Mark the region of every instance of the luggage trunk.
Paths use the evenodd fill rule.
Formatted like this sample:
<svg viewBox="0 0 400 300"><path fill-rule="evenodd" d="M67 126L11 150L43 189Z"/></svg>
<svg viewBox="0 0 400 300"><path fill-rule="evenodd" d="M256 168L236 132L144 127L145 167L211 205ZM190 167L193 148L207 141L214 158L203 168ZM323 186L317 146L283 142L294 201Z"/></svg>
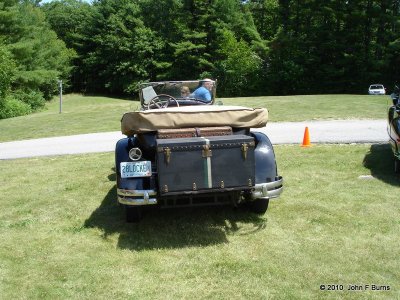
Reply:
<svg viewBox="0 0 400 300"><path fill-rule="evenodd" d="M220 136L166 139L157 139L157 165L159 190L161 195L187 194L251 189L254 185L255 181L255 164L254 151L255 145L254 138L246 135L231 135L227 136Z"/></svg>

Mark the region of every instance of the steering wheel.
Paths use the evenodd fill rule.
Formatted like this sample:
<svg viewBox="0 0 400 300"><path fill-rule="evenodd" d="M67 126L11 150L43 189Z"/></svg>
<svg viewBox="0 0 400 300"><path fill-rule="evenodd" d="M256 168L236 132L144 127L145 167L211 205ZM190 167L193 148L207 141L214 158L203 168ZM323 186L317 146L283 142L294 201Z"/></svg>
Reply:
<svg viewBox="0 0 400 300"><path fill-rule="evenodd" d="M175 102L177 107L179 107L179 103L178 103L177 99L172 96L165 94L159 94L151 99L148 104L147 107L147 109L151 109L164 108L168 107L168 106L172 101Z"/></svg>

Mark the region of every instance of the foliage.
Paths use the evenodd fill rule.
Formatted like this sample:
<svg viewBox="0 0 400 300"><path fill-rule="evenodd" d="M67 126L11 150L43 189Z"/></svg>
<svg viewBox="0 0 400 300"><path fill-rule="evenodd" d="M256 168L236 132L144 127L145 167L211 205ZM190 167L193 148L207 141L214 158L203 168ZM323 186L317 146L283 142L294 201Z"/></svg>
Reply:
<svg viewBox="0 0 400 300"><path fill-rule="evenodd" d="M17 90L13 92L13 97L19 101L28 104L32 110L32 111L36 111L44 107L45 105L45 100L42 93L37 91L31 90L30 91L29 89L25 91L21 90Z"/></svg>
<svg viewBox="0 0 400 300"><path fill-rule="evenodd" d="M115 94L132 92L136 87L137 82L149 77L155 67L156 62L154 58L156 54L163 46L163 41L155 35L153 31L145 26L143 22L139 17L141 12L138 5L130 1L100 1L95 4L94 8L96 11L97 17L92 24L96 30L89 39L89 42L92 46L93 50L84 57L84 67L91 76L87 78L87 88L92 91L99 91L110 92Z"/></svg>
<svg viewBox="0 0 400 300"><path fill-rule="evenodd" d="M89 3L73 0L60 0L51 2L45 3L41 8L45 14L46 19L52 28L56 33L59 39L65 42L66 46L69 48L79 49L82 45L80 44L84 37L82 36L86 27L90 24L89 22L93 14L93 10Z"/></svg>
<svg viewBox="0 0 400 300"><path fill-rule="evenodd" d="M131 93L138 82L149 80L200 78L202 74L209 74L220 82L219 93L223 96L267 94L283 95L291 94L340 93L364 93L367 86L373 82L381 82L390 88L399 76L398 62L399 20L399 1L364 0L360 1L322 2L315 0L305 1L251 0L247 1L227 0L215 0L211 1L191 0L158 1L154 0L134 1L99 0L90 5L77 0L63 0L43 6L50 23L64 41L78 52L78 57L75 61L74 89L94 92Z"/></svg>
<svg viewBox="0 0 400 300"><path fill-rule="evenodd" d="M50 29L45 21L43 13L37 8L28 4L19 6L15 11L12 27L16 29L18 33L15 33L7 39L10 44L10 51L14 54L14 59L18 62L17 69L16 78L13 85L17 88L36 90L42 91L46 99L50 99L57 91L57 86L56 82L57 78L65 78L70 70L69 61L73 53L66 49L64 42L58 40L56 34Z"/></svg>
<svg viewBox="0 0 400 300"><path fill-rule="evenodd" d="M30 114L32 111L31 106L27 103L17 100L17 99L10 96L6 96L0 103L0 119L12 118L15 117Z"/></svg>
<svg viewBox="0 0 400 300"><path fill-rule="evenodd" d="M58 92L57 79L68 78L71 69L70 60L73 56L74 51L66 48L64 42L58 39L45 20L44 13L36 6L38 1L7 1L0 4L0 53L2 57L1 80L1 96L4 101L2 109L2 118L25 114L40 108L44 105L44 99L49 100ZM7 101L4 100L6 92L8 92Z"/></svg>
<svg viewBox="0 0 400 300"><path fill-rule="evenodd" d="M304 94L311 93L312 86L308 77L305 76L305 71L303 67L303 63L300 57L300 53L303 53L296 41L296 39L287 34L283 30L279 30L276 35L276 36L270 43L270 49L271 49L268 60L269 60L267 70L266 68L265 80L268 93L285 95L305 93Z"/></svg>
<svg viewBox="0 0 400 300"><path fill-rule="evenodd" d="M0 44L0 119L9 118L28 114L44 106L44 100L42 94L37 92L32 91L24 92L20 90L16 91L11 91L11 86L15 79L16 65L11 54L8 50L5 45Z"/></svg>
<svg viewBox="0 0 400 300"><path fill-rule="evenodd" d="M200 1L194 0L192 1L182 1L182 13L177 16L177 19L180 24L180 31L176 33L172 40L168 44L171 55L172 63L169 70L165 73L168 77L181 80L191 78L201 78L200 74L210 72L213 68L213 57L210 51L215 37L215 26L210 26L213 22L213 18L214 6L206 1Z"/></svg>
<svg viewBox="0 0 400 300"><path fill-rule="evenodd" d="M15 71L15 64L11 57L11 53L7 50L5 46L0 43L0 102L3 100L9 91L12 81L13 83L13 78Z"/></svg>
<svg viewBox="0 0 400 300"><path fill-rule="evenodd" d="M137 84L144 81L194 79L208 76L219 80L219 96L277 95L336 93L364 93L370 83L381 83L390 89L400 76L399 62L400 36L400 1L378 0L344 1L286 0L173 0L169 1L149 0L99 0L89 3L79 0L59 0L43 4L38 0L8 0L0 2L0 41L11 54L10 58L15 64L10 89L41 91L45 99L50 99L57 91L56 78L63 79L64 85L69 91L131 95L136 90Z"/></svg>
<svg viewBox="0 0 400 300"><path fill-rule="evenodd" d="M261 64L261 59L251 48L248 43L243 40L237 41L232 31L225 30L222 34L218 53L223 59L216 63L219 73L216 72L218 78L220 79L219 84L222 88L220 90L221 94L234 95L240 96L245 95L253 88L254 90L254 82L251 81L251 78L256 78L256 75L260 68Z"/></svg>
<svg viewBox="0 0 400 300"><path fill-rule="evenodd" d="M274 88L277 84L285 87L285 93L364 93L367 86L372 83L379 82L391 87L400 75L398 70L392 69L398 59L398 55L394 55L390 46L399 38L400 31L397 25L400 19L399 1L366 0L362 1L330 1L322 3L316 0L309 1L279 1L279 7L277 11L280 19L278 28L275 35L271 38L271 29L266 32L265 37L270 39L271 51L268 58L271 68L266 67L267 81L271 83L268 89L274 93L278 92ZM270 10L269 1L250 1L257 4L253 9L261 16L260 11ZM257 22L258 27L265 23Z"/></svg>
<svg viewBox="0 0 400 300"><path fill-rule="evenodd" d="M86 2L74 0L59 0L45 3L41 8L45 14L47 20L51 27L56 33L59 39L65 42L68 49L73 49L75 53L71 63L72 64L71 77L70 79L71 85L68 90L83 92L87 90L88 82L92 82L97 75L95 70L91 70L92 66L87 66L85 62L96 47L91 41L92 37L96 34L97 30L94 26L96 20L99 16L94 8Z"/></svg>

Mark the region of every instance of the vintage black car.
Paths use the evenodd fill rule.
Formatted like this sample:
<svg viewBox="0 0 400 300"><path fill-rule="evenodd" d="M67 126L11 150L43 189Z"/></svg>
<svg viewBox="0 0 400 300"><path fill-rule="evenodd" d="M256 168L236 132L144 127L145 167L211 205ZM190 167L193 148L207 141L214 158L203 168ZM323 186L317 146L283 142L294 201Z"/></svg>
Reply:
<svg viewBox="0 0 400 300"><path fill-rule="evenodd" d="M400 173L400 105L399 101L400 89L396 86L393 93L391 95L393 105L389 107L388 114L388 124L387 129L389 137L389 141L391 145L392 151L394 155L394 169L395 173Z"/></svg>
<svg viewBox="0 0 400 300"><path fill-rule="evenodd" d="M283 180L278 174L273 147L266 134L249 129L265 127L269 112L262 108L250 108L234 106L215 105L216 82L211 80L201 81L177 81L151 82L142 84L139 93L141 104L141 110L124 114L121 121L121 130L127 137L117 141L115 155L118 202L126 208L127 222L138 221L141 217L143 208L152 206L169 207L211 205L231 203L236 206L246 206L256 213L262 214L266 212L270 199L278 197L281 193Z"/></svg>

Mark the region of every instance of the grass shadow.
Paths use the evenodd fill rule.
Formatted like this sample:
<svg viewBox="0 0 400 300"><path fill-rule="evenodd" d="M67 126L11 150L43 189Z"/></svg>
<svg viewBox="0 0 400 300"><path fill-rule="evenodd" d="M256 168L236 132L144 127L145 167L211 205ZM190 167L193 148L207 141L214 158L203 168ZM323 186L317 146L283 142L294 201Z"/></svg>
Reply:
<svg viewBox="0 0 400 300"><path fill-rule="evenodd" d="M154 207L145 210L143 219L138 223L126 223L124 207L118 205L116 198L116 186L113 186L104 198L100 206L93 211L83 225L87 228L98 228L102 230L104 239L113 234L119 234L118 248L139 251L151 249L179 248L199 246L206 246L227 243L229 235L243 235L252 234L260 230L266 229L266 219L257 215L241 209L234 209L228 206L220 206L197 208L185 208L161 209ZM110 174L109 179L113 180L115 177Z"/></svg>
<svg viewBox="0 0 400 300"><path fill-rule="evenodd" d="M267 224L265 220L256 215L227 206L212 206L214 207L192 208L158 209L150 211L145 215L143 220L138 224L133 224L120 234L118 246L123 249L138 250L194 247L201 246L199 247L228 243L228 239L229 235L240 234L251 234L265 228Z"/></svg>
<svg viewBox="0 0 400 300"><path fill-rule="evenodd" d="M387 144L375 144L371 145L369 152L365 156L363 161L363 165L370 170L373 177L385 182L394 186L400 186L399 175L394 172L394 159L390 144L386 143Z"/></svg>

